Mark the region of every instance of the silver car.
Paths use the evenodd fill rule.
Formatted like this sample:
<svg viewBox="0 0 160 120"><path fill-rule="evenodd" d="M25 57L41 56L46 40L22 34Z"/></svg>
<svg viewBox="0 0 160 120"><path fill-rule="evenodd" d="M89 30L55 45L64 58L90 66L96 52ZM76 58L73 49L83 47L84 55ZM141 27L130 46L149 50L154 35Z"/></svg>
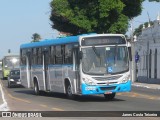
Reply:
<svg viewBox="0 0 160 120"><path fill-rule="evenodd" d="M13 69L15 70L11 70L8 77L8 88L12 87L14 85L21 85L20 74L20 70L18 69Z"/></svg>

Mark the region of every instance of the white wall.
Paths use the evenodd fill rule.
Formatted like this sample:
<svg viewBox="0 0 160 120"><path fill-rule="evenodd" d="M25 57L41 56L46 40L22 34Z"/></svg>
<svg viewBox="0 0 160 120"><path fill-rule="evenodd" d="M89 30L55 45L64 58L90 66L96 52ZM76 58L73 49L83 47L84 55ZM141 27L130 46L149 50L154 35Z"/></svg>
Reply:
<svg viewBox="0 0 160 120"><path fill-rule="evenodd" d="M140 56L140 60L137 67L138 69L138 76L142 76L147 77L147 70L146 61L147 63L146 57L148 53L148 56L150 52L150 48L152 50L151 61L151 78L154 78L155 70L155 49L157 49L157 79L160 79L160 61L159 63L160 59L160 21L156 21L158 20L154 21L154 25L150 27L146 28L142 30L142 35L141 35L137 38L137 42L135 44L135 48L136 50L134 51L138 52L139 56ZM148 58L148 69L149 67L149 56ZM149 42L149 46L147 45ZM149 69L148 70L149 72Z"/></svg>

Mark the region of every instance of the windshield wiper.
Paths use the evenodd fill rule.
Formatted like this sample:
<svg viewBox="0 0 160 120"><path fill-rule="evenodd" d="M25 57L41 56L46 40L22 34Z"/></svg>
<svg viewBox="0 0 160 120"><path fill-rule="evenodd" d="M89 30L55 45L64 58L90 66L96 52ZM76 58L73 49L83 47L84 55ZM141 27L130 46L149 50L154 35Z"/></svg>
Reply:
<svg viewBox="0 0 160 120"><path fill-rule="evenodd" d="M99 54L95 46L92 46L92 48L95 54L99 60L100 62L100 64L101 66L102 62L101 58L100 53Z"/></svg>
<svg viewBox="0 0 160 120"><path fill-rule="evenodd" d="M100 54L98 53L96 48L94 47L96 46L92 46L92 48L95 54L98 58L100 58Z"/></svg>
<svg viewBox="0 0 160 120"><path fill-rule="evenodd" d="M115 47L116 47L115 50L115 55L114 59L114 63L115 65L117 61L118 49L117 44Z"/></svg>

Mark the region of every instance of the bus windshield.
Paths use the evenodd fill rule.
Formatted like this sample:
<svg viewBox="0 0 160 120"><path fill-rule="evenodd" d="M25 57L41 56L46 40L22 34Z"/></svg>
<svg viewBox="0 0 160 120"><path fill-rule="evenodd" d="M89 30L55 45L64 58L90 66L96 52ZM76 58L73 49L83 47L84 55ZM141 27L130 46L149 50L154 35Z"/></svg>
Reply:
<svg viewBox="0 0 160 120"><path fill-rule="evenodd" d="M125 46L115 46L111 45L113 46L97 47L99 46L94 47L96 46L82 48L83 55L82 62L82 68L84 73L89 74L112 74L121 73L126 71L129 70L128 52L127 47Z"/></svg>
<svg viewBox="0 0 160 120"><path fill-rule="evenodd" d="M17 57L6 57L6 59L4 61L4 67L10 69L19 68L19 58Z"/></svg>

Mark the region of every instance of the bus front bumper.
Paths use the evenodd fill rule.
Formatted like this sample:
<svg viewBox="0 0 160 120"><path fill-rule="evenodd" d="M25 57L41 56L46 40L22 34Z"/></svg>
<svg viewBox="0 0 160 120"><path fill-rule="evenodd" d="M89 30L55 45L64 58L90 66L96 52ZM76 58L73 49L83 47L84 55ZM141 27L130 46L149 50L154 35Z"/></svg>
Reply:
<svg viewBox="0 0 160 120"><path fill-rule="evenodd" d="M105 85L101 86L103 85L99 86L92 86L90 85L91 86L84 84L82 84L82 95L98 94L106 94L110 93L125 92L130 92L131 90L131 83L130 79L127 83L117 84L109 85L103 86Z"/></svg>

